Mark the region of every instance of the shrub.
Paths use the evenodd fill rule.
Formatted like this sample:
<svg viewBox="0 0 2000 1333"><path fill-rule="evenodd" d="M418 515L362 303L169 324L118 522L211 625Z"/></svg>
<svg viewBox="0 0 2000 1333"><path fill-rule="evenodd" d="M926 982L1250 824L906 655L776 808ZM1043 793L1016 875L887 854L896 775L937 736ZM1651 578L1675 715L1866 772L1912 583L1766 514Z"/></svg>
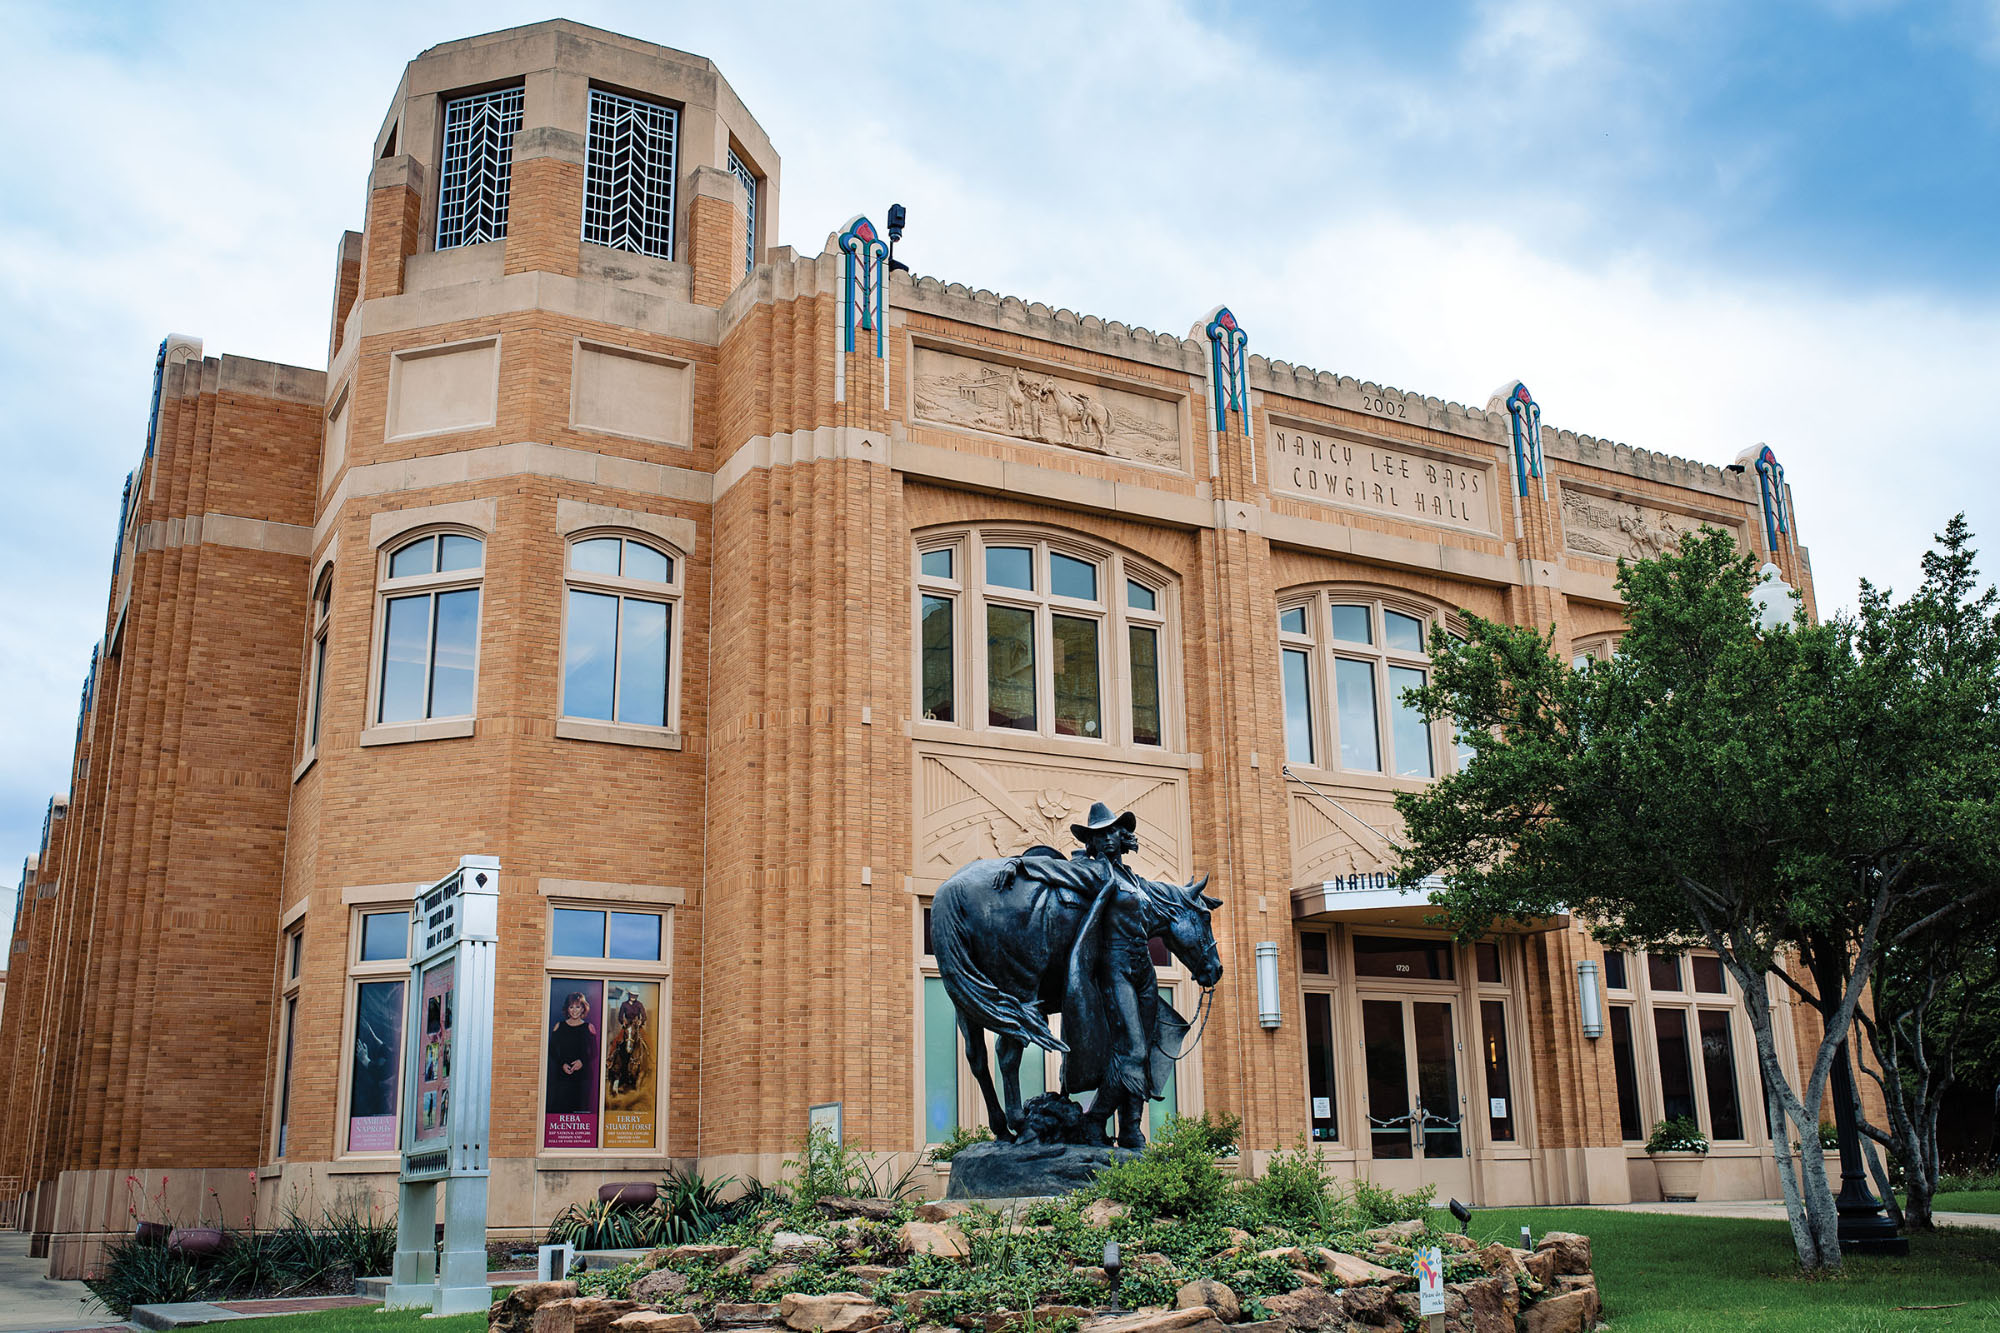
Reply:
<svg viewBox="0 0 2000 1333"><path fill-rule="evenodd" d="M1353 1206L1364 1226L1375 1227L1412 1219L1428 1220L1437 1188L1435 1184L1426 1186L1419 1190L1400 1193L1364 1180L1356 1180L1352 1200Z"/></svg>
<svg viewBox="0 0 2000 1333"><path fill-rule="evenodd" d="M949 1162L960 1152L976 1143L994 1141L990 1128L982 1125L971 1131L955 1126L950 1135L944 1142L933 1147L929 1156L935 1162Z"/></svg>
<svg viewBox="0 0 2000 1333"><path fill-rule="evenodd" d="M1838 1130L1833 1121L1823 1120L1818 1127L1819 1144L1823 1150L1832 1150L1838 1148Z"/></svg>
<svg viewBox="0 0 2000 1333"><path fill-rule="evenodd" d="M1233 1147L1241 1122L1237 1116L1215 1120L1172 1115L1140 1157L1112 1164L1097 1175L1093 1188L1099 1196L1121 1202L1146 1213L1191 1216L1216 1208L1229 1195L1231 1181L1216 1165L1216 1157Z"/></svg>
<svg viewBox="0 0 2000 1333"><path fill-rule="evenodd" d="M1646 1144L1646 1151L1650 1153L1669 1152L1689 1152L1706 1153L1710 1146L1693 1117L1683 1116L1657 1122Z"/></svg>
<svg viewBox="0 0 2000 1333"><path fill-rule="evenodd" d="M1295 1148L1273 1155L1264 1175L1243 1187L1245 1201L1262 1214L1279 1223L1304 1221L1323 1227L1331 1221L1338 1207L1337 1189L1318 1156L1301 1137Z"/></svg>
<svg viewBox="0 0 2000 1333"><path fill-rule="evenodd" d="M210 1291L197 1260L162 1246L143 1245L129 1238L110 1246L99 1273L84 1280L95 1299L121 1318L129 1317L133 1305L186 1302L203 1299Z"/></svg>
<svg viewBox="0 0 2000 1333"><path fill-rule="evenodd" d="M811 1129L798 1157L786 1159L784 1166L795 1174L791 1195L799 1204L811 1204L831 1195L899 1200L915 1188L915 1176L919 1161L914 1161L898 1176L885 1164L879 1172L870 1167L862 1151L848 1147L823 1128Z"/></svg>

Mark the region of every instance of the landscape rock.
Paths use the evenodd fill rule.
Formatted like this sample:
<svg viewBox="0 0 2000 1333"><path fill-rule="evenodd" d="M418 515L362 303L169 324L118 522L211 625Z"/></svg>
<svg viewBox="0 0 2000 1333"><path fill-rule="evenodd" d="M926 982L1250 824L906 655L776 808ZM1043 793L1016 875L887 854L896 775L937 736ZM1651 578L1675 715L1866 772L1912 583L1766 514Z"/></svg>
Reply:
<svg viewBox="0 0 2000 1333"><path fill-rule="evenodd" d="M1372 1242L1406 1246L1414 1243L1425 1231L1425 1223L1418 1219L1409 1219L1369 1230L1362 1233L1363 1238Z"/></svg>
<svg viewBox="0 0 2000 1333"><path fill-rule="evenodd" d="M1556 1280L1561 1293L1586 1293L1584 1321L1585 1329L1594 1326L1601 1313L1601 1296L1593 1274L1563 1275Z"/></svg>
<svg viewBox="0 0 2000 1333"><path fill-rule="evenodd" d="M1506 1278L1490 1276L1470 1282L1448 1284L1445 1289L1446 1301L1445 1333L1515 1333L1515 1318L1518 1302L1513 1297L1512 1283Z"/></svg>
<svg viewBox="0 0 2000 1333"><path fill-rule="evenodd" d="M1339 1298L1350 1320L1361 1327L1402 1330L1403 1324L1401 1309L1393 1292L1383 1286L1367 1286L1346 1290ZM1271 1306L1268 1298L1265 1305Z"/></svg>
<svg viewBox="0 0 2000 1333"><path fill-rule="evenodd" d="M666 1250L662 1262L667 1265L680 1266L723 1263L736 1257L742 1251L740 1246L720 1244L685 1244Z"/></svg>
<svg viewBox="0 0 2000 1333"><path fill-rule="evenodd" d="M635 1309L637 1305L635 1301L577 1296L546 1301L534 1311L532 1333L605 1333L617 1318Z"/></svg>
<svg viewBox="0 0 2000 1333"><path fill-rule="evenodd" d="M685 1274L669 1269L659 1269L641 1276L631 1287L631 1298L643 1302L657 1302L682 1295L688 1289L689 1279Z"/></svg>
<svg viewBox="0 0 2000 1333"><path fill-rule="evenodd" d="M948 1200L927 1202L918 1206L915 1211L917 1220L930 1223L947 1222L969 1210L972 1205L962 1202Z"/></svg>
<svg viewBox="0 0 2000 1333"><path fill-rule="evenodd" d="M770 1245L773 1255L782 1258L803 1258L833 1248L835 1243L822 1235L781 1230L772 1235Z"/></svg>
<svg viewBox="0 0 2000 1333"><path fill-rule="evenodd" d="M966 1236L957 1227L946 1223L909 1222L903 1225L898 1234L899 1249L904 1253L935 1255L948 1258L962 1258L971 1252Z"/></svg>
<svg viewBox="0 0 2000 1333"><path fill-rule="evenodd" d="M1105 1270L1100 1266L1077 1265L1072 1267L1072 1271L1076 1276L1084 1281L1101 1288L1108 1288L1109 1280Z"/></svg>
<svg viewBox="0 0 2000 1333"><path fill-rule="evenodd" d="M760 1296L790 1280L803 1270L801 1265L789 1263L777 1263L752 1278L750 1285L750 1291L753 1296Z"/></svg>
<svg viewBox="0 0 2000 1333"><path fill-rule="evenodd" d="M1250 1233L1239 1228L1231 1226L1223 1227L1223 1233L1231 1246L1239 1248L1247 1248L1254 1240Z"/></svg>
<svg viewBox="0 0 2000 1333"><path fill-rule="evenodd" d="M1489 1275L1513 1276L1517 1281L1533 1280L1526 1266L1526 1261L1530 1256L1529 1252L1509 1247L1499 1242L1491 1242L1478 1251L1479 1262Z"/></svg>
<svg viewBox="0 0 2000 1333"><path fill-rule="evenodd" d="M1081 1322L1093 1318L1094 1310L1084 1307L1055 1304L1043 1304L1035 1307L1031 1315L1015 1311L1004 1311L987 1314L983 1325L984 1333L1009 1333L1030 1323L1044 1327L1057 1318L1073 1318Z"/></svg>
<svg viewBox="0 0 2000 1333"><path fill-rule="evenodd" d="M1321 1269L1341 1284L1351 1286L1395 1281L1404 1275L1396 1271L1373 1263L1361 1257L1319 1246L1315 1251L1315 1256Z"/></svg>
<svg viewBox="0 0 2000 1333"><path fill-rule="evenodd" d="M899 1294L894 1299L913 1318L920 1318L925 1305L942 1293L936 1289L916 1289Z"/></svg>
<svg viewBox="0 0 2000 1333"><path fill-rule="evenodd" d="M1127 1271L1146 1269L1169 1269L1173 1267L1173 1261L1166 1255L1155 1252L1142 1252L1126 1257L1123 1261Z"/></svg>
<svg viewBox="0 0 2000 1333"><path fill-rule="evenodd" d="M871 1294L876 1284L896 1271L892 1268L878 1265L850 1265L842 1270L853 1285L855 1290L864 1294Z"/></svg>
<svg viewBox="0 0 2000 1333"><path fill-rule="evenodd" d="M553 1301L576 1297L578 1288L574 1281L527 1282L517 1287L503 1300L494 1303L489 1310L489 1328L492 1333L532 1333L536 1310Z"/></svg>
<svg viewBox="0 0 2000 1333"><path fill-rule="evenodd" d="M1093 1228L1102 1229L1110 1227L1112 1223L1127 1216L1129 1211L1126 1205L1109 1199L1098 1199L1084 1208L1081 1213L1081 1220Z"/></svg>
<svg viewBox="0 0 2000 1333"><path fill-rule="evenodd" d="M774 1303L724 1303L714 1305L713 1320L718 1326L740 1328L773 1323L777 1317L778 1306Z"/></svg>
<svg viewBox="0 0 2000 1333"><path fill-rule="evenodd" d="M947 1195L950 1200L1059 1196L1089 1185L1110 1162L1137 1159L1136 1150L1056 1144L990 1143L981 1142L964 1149L953 1157Z"/></svg>
<svg viewBox="0 0 2000 1333"><path fill-rule="evenodd" d="M1101 1316L1082 1324L1082 1333L1226 1333L1224 1326L1216 1317L1213 1311L1204 1306L1193 1309L1159 1310L1143 1310L1128 1314Z"/></svg>
<svg viewBox="0 0 2000 1333"><path fill-rule="evenodd" d="M886 1312L866 1296L856 1293L836 1293L824 1295L809 1295L791 1293L784 1296L779 1308L780 1319L788 1327L801 1333L860 1333L880 1327L886 1321Z"/></svg>
<svg viewBox="0 0 2000 1333"><path fill-rule="evenodd" d="M1202 1278L1184 1284L1176 1294L1175 1306L1179 1309L1208 1308L1223 1322L1234 1323L1241 1317L1241 1304L1235 1292L1227 1285L1208 1278Z"/></svg>
<svg viewBox="0 0 2000 1333"><path fill-rule="evenodd" d="M1591 1272L1591 1249L1589 1237L1581 1234L1551 1230L1543 1236L1537 1246L1537 1253L1553 1252L1555 1256L1555 1272L1559 1275L1573 1275Z"/></svg>
<svg viewBox="0 0 2000 1333"><path fill-rule="evenodd" d="M1587 1333L1595 1323L1599 1296L1594 1288L1581 1288L1567 1293L1551 1295L1524 1308L1521 1323L1522 1333Z"/></svg>
<svg viewBox="0 0 2000 1333"><path fill-rule="evenodd" d="M1352 1312L1344 1298L1323 1288L1308 1288L1300 1290L1264 1297L1263 1304L1276 1318L1296 1330L1344 1329Z"/></svg>
<svg viewBox="0 0 2000 1333"><path fill-rule="evenodd" d="M621 1316L610 1325L614 1333L701 1333L702 1327L700 1320L691 1314L642 1309Z"/></svg>
<svg viewBox="0 0 2000 1333"><path fill-rule="evenodd" d="M1522 1263L1532 1279L1543 1287L1552 1286L1556 1274L1557 1254L1555 1250L1539 1250L1533 1254L1523 1256Z"/></svg>
<svg viewBox="0 0 2000 1333"><path fill-rule="evenodd" d="M1303 1269L1311 1266L1312 1261L1303 1249L1296 1246L1289 1246L1267 1249L1259 1252L1257 1256L1260 1259L1281 1261L1293 1267Z"/></svg>
<svg viewBox="0 0 2000 1333"><path fill-rule="evenodd" d="M1461 1233L1447 1233L1440 1244L1441 1248L1455 1250L1461 1253L1471 1254L1476 1252L1479 1248L1478 1243L1468 1235Z"/></svg>
<svg viewBox="0 0 2000 1333"><path fill-rule="evenodd" d="M817 1207L829 1217L854 1217L879 1222L889 1221L894 1215L897 1206L894 1200L874 1198L861 1198L850 1196L830 1196L819 1199Z"/></svg>

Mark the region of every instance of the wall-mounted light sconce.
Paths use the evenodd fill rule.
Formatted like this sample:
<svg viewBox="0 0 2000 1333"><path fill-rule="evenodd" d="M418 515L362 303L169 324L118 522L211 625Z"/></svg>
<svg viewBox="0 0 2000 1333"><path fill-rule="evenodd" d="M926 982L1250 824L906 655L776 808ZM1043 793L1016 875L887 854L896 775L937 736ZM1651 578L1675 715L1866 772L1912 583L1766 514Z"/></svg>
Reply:
<svg viewBox="0 0 2000 1333"><path fill-rule="evenodd" d="M1278 959L1278 944L1272 940L1256 944L1256 970L1260 1025L1268 1030L1278 1028L1282 1022L1279 994Z"/></svg>
<svg viewBox="0 0 2000 1333"><path fill-rule="evenodd" d="M1576 963L1583 1032L1586 1037L1593 1040L1601 1037L1603 1032L1603 1020L1599 979L1599 964L1594 960L1583 960Z"/></svg>

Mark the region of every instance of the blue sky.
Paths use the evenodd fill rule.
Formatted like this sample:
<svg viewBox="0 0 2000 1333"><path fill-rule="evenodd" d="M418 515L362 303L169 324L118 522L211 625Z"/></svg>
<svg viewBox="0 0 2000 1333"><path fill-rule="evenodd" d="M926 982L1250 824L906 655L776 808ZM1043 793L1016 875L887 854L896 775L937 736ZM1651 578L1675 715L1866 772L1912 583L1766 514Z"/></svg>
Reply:
<svg viewBox="0 0 2000 1333"><path fill-rule="evenodd" d="M427 44L560 14L714 58L784 155L780 240L809 253L848 215L905 202L912 222L900 254L921 272L1179 334L1218 301L1238 311L1258 353L1471 403L1517 375L1534 387L1551 424L1719 464L1763 441L1786 463L1824 608L1851 607L1858 578L1909 588L1928 537L1963 507L2000 568L1995 409L2000 370L2000 0L1689 3L802 5L576 4L560 9L498 4L0 6L0 120L11 132L0 216L0 438L15 503L0 549L0 866L34 850L47 796L66 787L78 688L103 617L120 482L141 451L152 349L168 330L201 336L208 350L323 365L334 245L360 218L370 142L404 63Z"/></svg>

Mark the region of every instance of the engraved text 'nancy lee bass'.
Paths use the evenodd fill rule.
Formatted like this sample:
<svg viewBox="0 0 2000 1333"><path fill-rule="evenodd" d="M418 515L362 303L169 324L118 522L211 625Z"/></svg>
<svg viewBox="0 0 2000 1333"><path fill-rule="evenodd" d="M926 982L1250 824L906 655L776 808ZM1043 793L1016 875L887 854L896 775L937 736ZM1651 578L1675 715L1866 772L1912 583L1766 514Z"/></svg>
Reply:
<svg viewBox="0 0 2000 1333"><path fill-rule="evenodd" d="M1274 487L1303 497L1471 528L1490 529L1486 499L1488 488L1485 468L1457 465L1413 454L1275 427L1271 432L1271 479Z"/></svg>

